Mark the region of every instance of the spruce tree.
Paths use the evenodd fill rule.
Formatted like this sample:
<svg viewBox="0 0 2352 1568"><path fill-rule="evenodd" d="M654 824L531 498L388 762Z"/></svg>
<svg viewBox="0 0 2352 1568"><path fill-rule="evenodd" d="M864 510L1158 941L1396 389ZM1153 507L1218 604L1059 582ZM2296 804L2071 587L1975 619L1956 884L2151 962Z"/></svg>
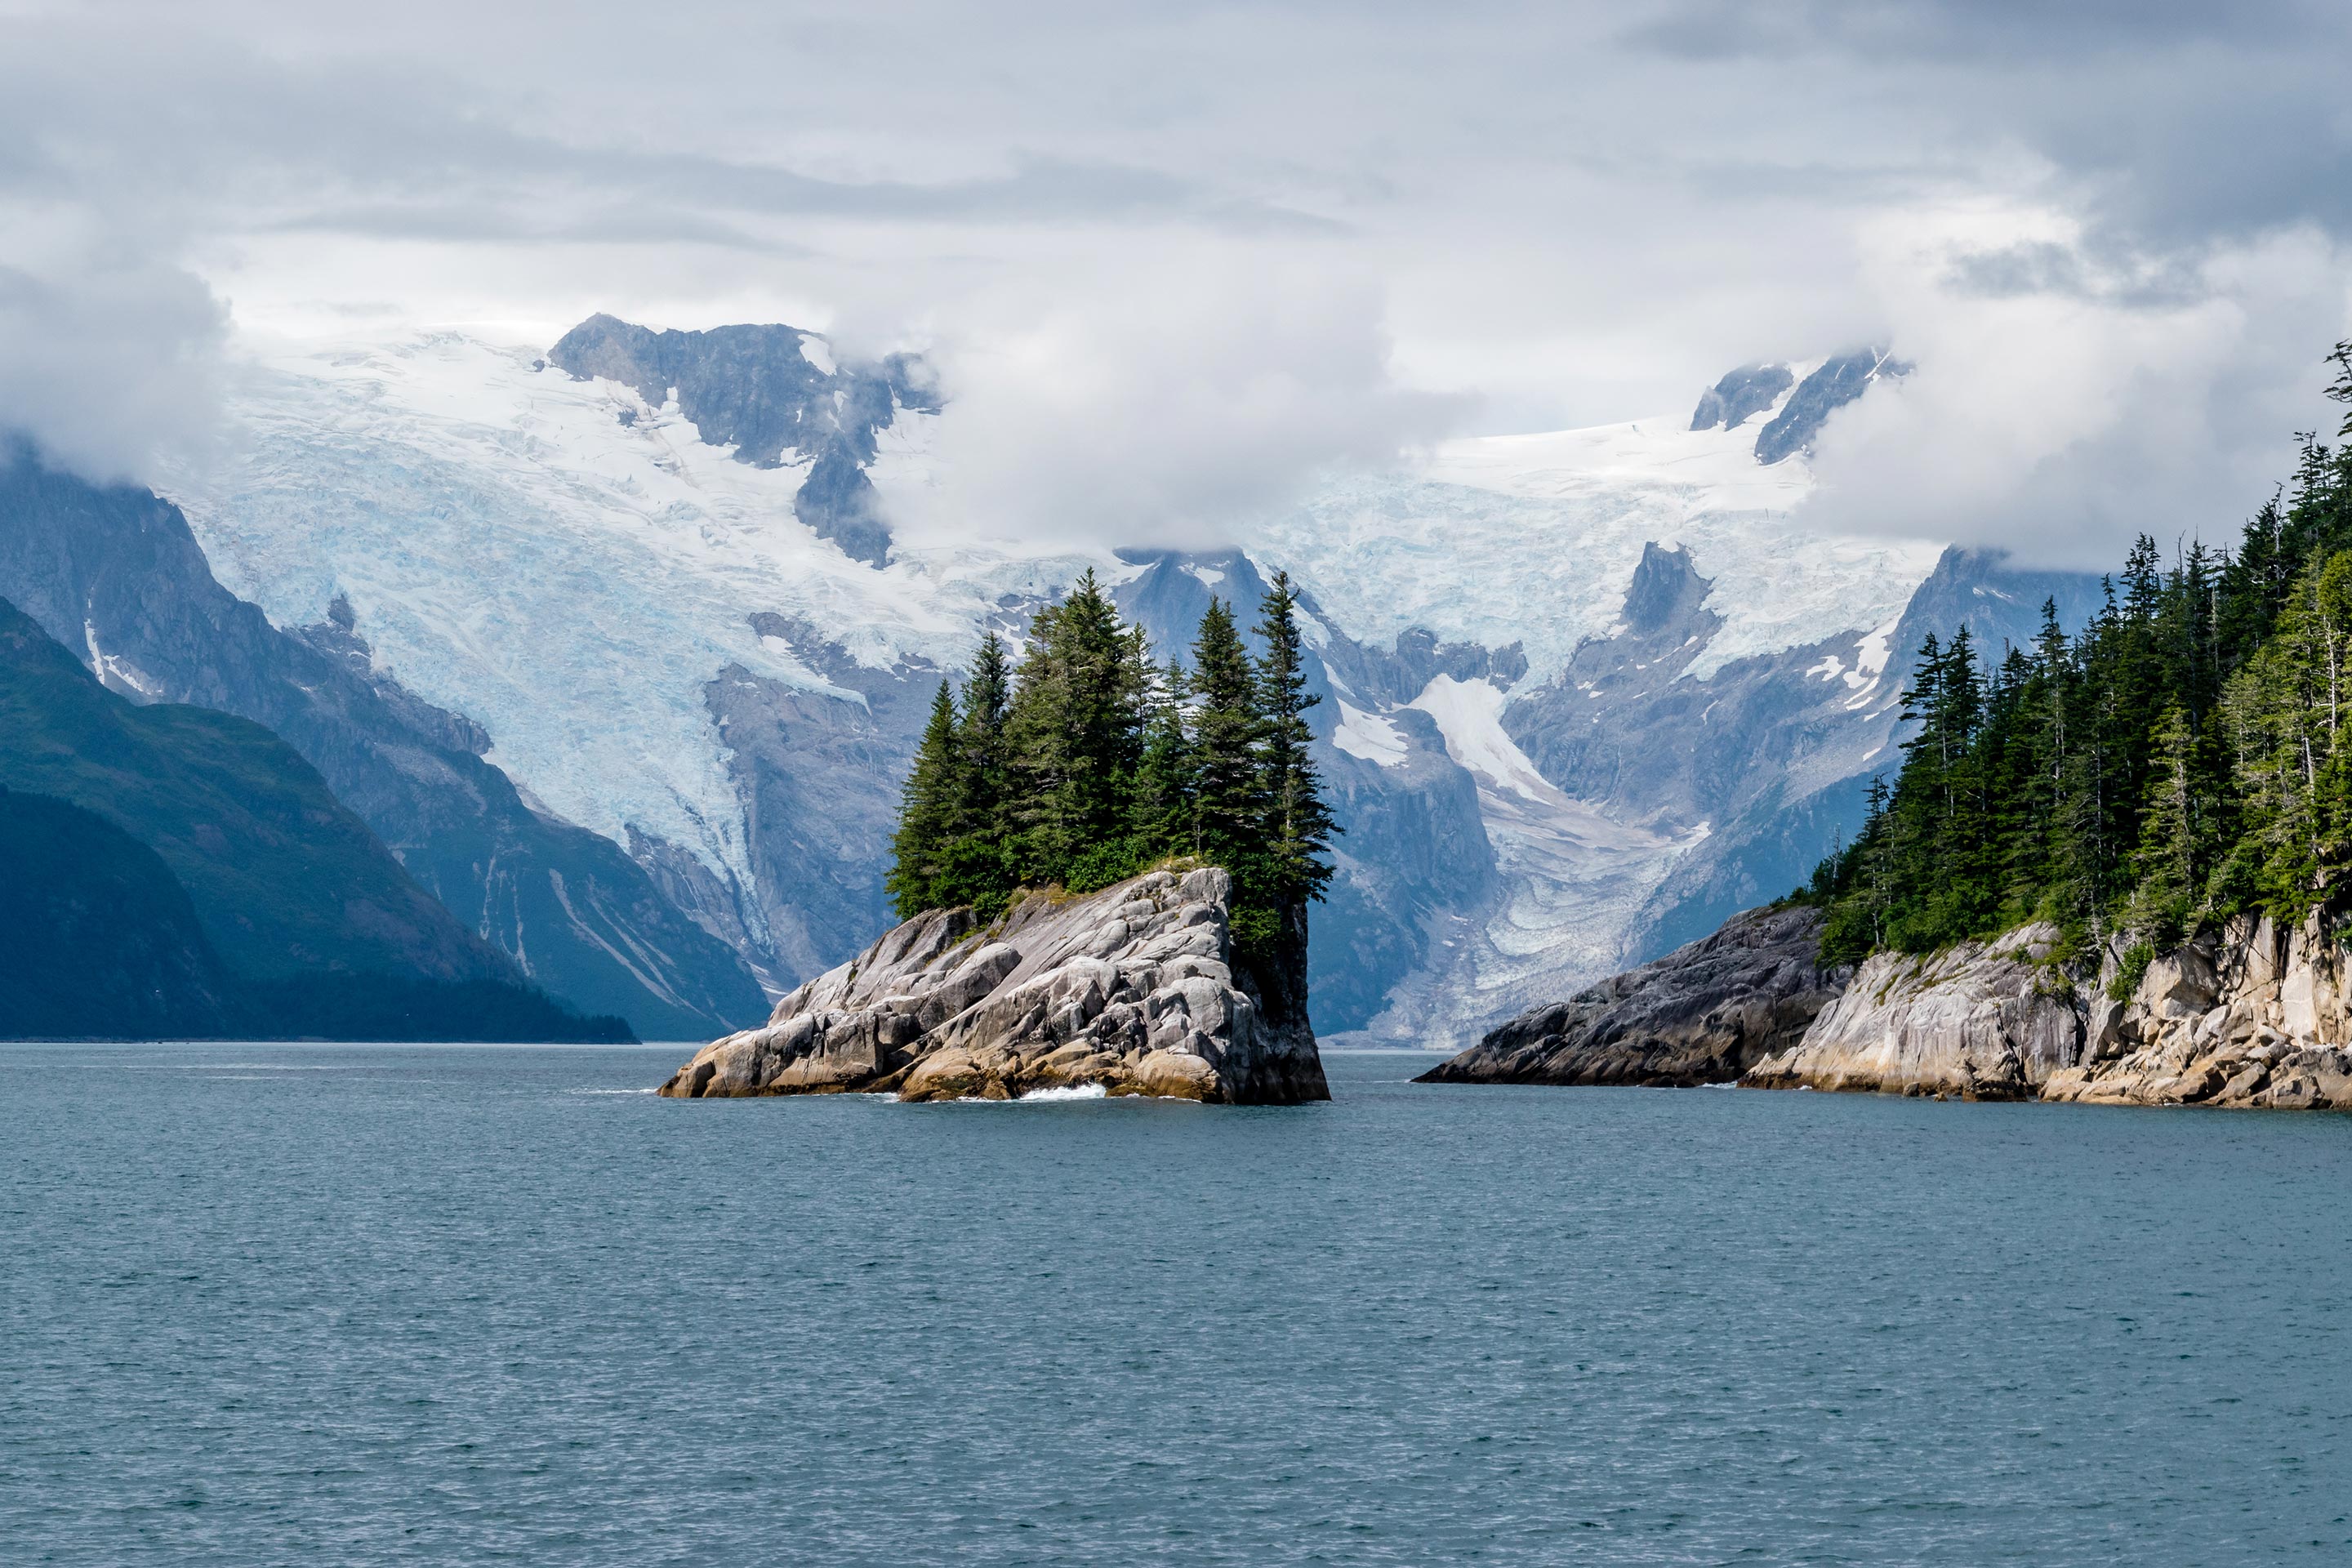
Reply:
<svg viewBox="0 0 2352 1568"><path fill-rule="evenodd" d="M1196 787L1193 770L1193 746L1185 728L1184 700L1189 683L1181 665L1172 661L1161 672L1155 692L1138 774L1131 834L1136 848L1134 858L1139 866L1165 856L1192 853Z"/></svg>
<svg viewBox="0 0 2352 1568"><path fill-rule="evenodd" d="M956 804L961 786L955 747L955 708L947 681L940 682L926 728L903 791L899 824L893 841L894 865L885 882L901 921L954 900L946 883L946 855L954 838Z"/></svg>
<svg viewBox="0 0 2352 1568"><path fill-rule="evenodd" d="M2030 658L2013 654L1980 678L1963 626L1946 644L1928 638L1906 696L1904 760L1891 793L1874 792L1862 834L1826 860L1805 898L1830 903L1823 951L1850 958L1874 945L1921 950L2035 917L2052 918L2085 948L2122 934L2152 944L2241 910L2260 910L2285 921L2352 902L2352 453L2304 437L2294 475L2246 524L2234 552L2185 540L2168 568L2151 537L2137 538L2091 622L2069 638L2048 602ZM2352 405L2352 342L2330 354L2339 372L2330 394Z"/></svg>
<svg viewBox="0 0 2352 1568"><path fill-rule="evenodd" d="M1108 876L1126 856L1136 770L1141 757L1150 671L1142 631L1124 624L1090 569L1062 602L1038 611L1018 677L1006 729L1011 763L1014 865L1023 880L1037 885Z"/></svg>
<svg viewBox="0 0 2352 1568"><path fill-rule="evenodd" d="M887 886L903 919L940 904L967 903L993 914L1023 887L1088 891L1132 875L1170 856L1193 857L1225 868L1234 878L1233 931L1240 951L1260 952L1294 916L1302 937L1305 905L1328 883L1328 844L1338 828L1322 799L1305 712L1311 707L1290 582L1279 574L1262 605L1265 658L1254 662L1225 602L1213 598L1193 647L1194 670L1153 668L1141 629L1124 621L1091 572L1064 599L1035 613L1017 669L1009 670L1002 640L983 638L959 702L941 686L907 783Z"/></svg>
<svg viewBox="0 0 2352 1568"><path fill-rule="evenodd" d="M1013 777L1007 734L1012 693L1009 663L1003 641L992 630L984 637L963 689L954 736L958 789L952 813L953 837L940 857L944 871L936 890L941 903L968 903L992 912L1019 884L1010 852Z"/></svg>
<svg viewBox="0 0 2352 1568"><path fill-rule="evenodd" d="M1263 747L1266 728L1253 665L1226 604L1213 597L1200 625L1192 658L1192 852L1229 868L1245 889L1258 893L1265 880L1265 827L1266 799Z"/></svg>
<svg viewBox="0 0 2352 1568"><path fill-rule="evenodd" d="M1302 642L1296 618L1297 597L1286 574L1278 570L1261 603L1261 618L1255 629L1265 651L1257 671L1258 706L1264 726L1263 790L1269 816L1262 836L1269 860L1270 893L1279 906L1290 906L1322 898L1333 871L1327 861L1332 836L1339 831L1321 796L1319 773L1310 753L1313 732L1303 715L1321 699L1307 690Z"/></svg>

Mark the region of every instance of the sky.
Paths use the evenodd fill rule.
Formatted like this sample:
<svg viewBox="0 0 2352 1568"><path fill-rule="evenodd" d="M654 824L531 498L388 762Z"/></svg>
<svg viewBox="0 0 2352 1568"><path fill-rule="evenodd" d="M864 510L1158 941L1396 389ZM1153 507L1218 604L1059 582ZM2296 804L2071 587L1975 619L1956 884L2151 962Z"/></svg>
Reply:
<svg viewBox="0 0 2352 1568"><path fill-rule="evenodd" d="M296 340L450 327L541 345L594 310L666 327L773 320L832 332L852 353L920 347L940 366L954 452L990 503L1066 527L1079 513L1139 539L1276 503L1330 470L1404 462L1440 438L1680 414L1732 366L1884 342L1918 369L1833 420L1819 448L1821 523L2008 548L2032 564L2106 566L2132 532L2227 538L2287 468L2295 430L2334 427L2323 357L2352 316L2352 5L2296 0L2041 0L1557 4L81 4L0 0L0 419L91 474L136 479L224 442L220 380L244 356Z"/></svg>

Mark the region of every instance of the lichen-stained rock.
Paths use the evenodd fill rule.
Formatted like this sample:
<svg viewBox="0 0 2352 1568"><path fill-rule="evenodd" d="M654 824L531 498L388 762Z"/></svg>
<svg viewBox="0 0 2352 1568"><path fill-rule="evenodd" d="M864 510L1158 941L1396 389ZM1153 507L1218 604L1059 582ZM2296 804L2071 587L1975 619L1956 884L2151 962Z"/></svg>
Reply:
<svg viewBox="0 0 2352 1568"><path fill-rule="evenodd" d="M1796 1047L1760 1062L1741 1082L1751 1086L1948 1095L1975 1100L2032 1098L2053 1074L2074 1066L2082 1055L2083 1025L2070 981L2045 962L2058 933L2048 925L2028 925L1985 943L1965 942L1931 956L1878 953L1864 963L1841 997L1819 1014Z"/></svg>
<svg viewBox="0 0 2352 1568"><path fill-rule="evenodd" d="M1737 916L1716 932L1654 962L1601 982L1563 1002L1531 1010L1489 1032L1478 1045L1421 1076L1422 1082L1684 1086L1732 1081L1766 1056L1795 1045L1817 1014L1837 997L1852 973L1848 968L1823 968L1818 960L1822 917L1816 909L1759 909Z"/></svg>
<svg viewBox="0 0 2352 1568"><path fill-rule="evenodd" d="M1220 868L1156 871L1077 900L1026 895L999 921L984 928L970 910L932 910L887 932L856 959L805 984L779 1003L768 1025L709 1045L660 1088L672 1099L844 1091L894 1091L904 1100L1017 1098L1038 1089L1097 1086L1109 1093L1164 1096L1235 1104L1292 1103L1329 1098L1297 976L1283 966L1304 968L1303 926L1262 975L1236 969L1228 927L1231 879Z"/></svg>
<svg viewBox="0 0 2352 1568"><path fill-rule="evenodd" d="M2110 952L2100 972L2101 1000L2094 1009L2094 1047L2076 1068L2053 1075L2042 1091L2046 1099L2086 1103L2179 1104L2278 1109L2352 1109L2352 1006L2347 1006L2347 952L2316 913L2288 931L2269 919L2243 914L2154 960L2130 997L2119 1003L2104 997L2119 967L2119 953Z"/></svg>

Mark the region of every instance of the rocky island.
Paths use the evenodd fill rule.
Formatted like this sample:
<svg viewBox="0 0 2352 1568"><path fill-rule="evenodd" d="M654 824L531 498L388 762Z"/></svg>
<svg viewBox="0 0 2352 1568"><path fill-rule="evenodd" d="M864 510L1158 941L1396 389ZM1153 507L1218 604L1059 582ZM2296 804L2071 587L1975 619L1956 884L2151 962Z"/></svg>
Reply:
<svg viewBox="0 0 2352 1568"><path fill-rule="evenodd" d="M1107 1094L1162 1096L1227 1104L1288 1104L1329 1098L1304 1004L1303 951L1276 961L1267 980L1234 962L1228 873L1206 868L1153 871L1080 898L1026 895L994 921L983 922L969 907L928 911L887 932L853 961L803 984L779 1003L768 1025L707 1046L659 1089L664 1097L696 1098L841 1092L894 1092L902 1100L1018 1098L1043 1089L1099 1089Z"/></svg>

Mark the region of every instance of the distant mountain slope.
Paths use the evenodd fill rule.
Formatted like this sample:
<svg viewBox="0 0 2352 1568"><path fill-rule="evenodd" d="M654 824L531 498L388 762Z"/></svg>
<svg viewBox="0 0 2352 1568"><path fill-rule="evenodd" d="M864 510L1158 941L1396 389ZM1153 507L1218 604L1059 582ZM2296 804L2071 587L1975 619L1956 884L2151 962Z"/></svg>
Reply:
<svg viewBox="0 0 2352 1568"><path fill-rule="evenodd" d="M15 921L51 916L51 946L80 929L97 941L96 962L87 968L66 957L68 983L96 988L108 970L127 985L152 976L157 1024L264 1032L480 1037L474 1016L527 1023L529 1038L613 1037L616 1022L583 1024L530 991L510 962L470 932L420 887L296 752L261 726L225 713L178 704L135 705L108 690L26 615L0 599L0 779L20 827L47 826L85 847L100 877L92 889L134 927L103 931L56 876L63 862L54 838L0 889ZM78 1034L109 1033L141 1017L120 995L94 995ZM17 791L79 809L75 813L17 800ZM79 813L100 818L114 833L91 829ZM40 1008L55 1016L55 989ZM190 941L189 916L203 940Z"/></svg>
<svg viewBox="0 0 2352 1568"><path fill-rule="evenodd" d="M1319 689L1318 752L1346 826L1332 902L1315 912L1315 1026L1423 1042L1472 1038L1495 1018L1639 961L1683 913L1820 854L1858 816L1860 781L1897 731L1904 616L1946 554L1937 542L1824 534L1805 521L1812 441L1902 369L1876 350L1733 372L1687 411L1591 429L1451 441L1413 470L1338 479L1273 515L1209 519L1239 550L1121 552L1117 517L1097 549L965 539L881 549L832 526L811 499L829 454L849 464L884 521L908 501L937 510L940 407L912 368L837 366L823 338L780 325L667 333L596 317L546 351L445 333L291 352L256 372L236 404L254 437L236 463L175 489L221 575L284 626L364 633L376 672L480 726L493 760L545 807L624 847L666 898L773 979L806 977L845 959L888 923L880 888L898 785L929 695L990 627L1013 634L1082 570L1097 569L1167 657L1181 650L1211 593L1248 604L1276 566L1306 590Z"/></svg>
<svg viewBox="0 0 2352 1568"><path fill-rule="evenodd" d="M360 820L340 804L315 771L264 727L226 714L176 703L140 707L105 690L77 660L15 606L0 600L0 784L71 802L107 817L160 855L187 890L207 933L226 958L247 974L274 978L318 968L414 973L446 981L515 977L513 968L413 882Z"/></svg>
<svg viewBox="0 0 2352 1568"><path fill-rule="evenodd" d="M836 365L824 338L786 326L736 325L698 331L653 331L599 313L565 334L548 353L548 362L581 379L602 378L628 386L656 411L674 396L680 414L709 446L732 447L737 461L772 468L793 460L808 469L793 504L798 519L853 557L877 568L886 565L891 537L866 470L877 455L877 434L890 427L900 409L934 414L939 407L919 360L898 353L874 366ZM636 411L622 410L623 423L635 424Z"/></svg>
<svg viewBox="0 0 2352 1568"><path fill-rule="evenodd" d="M0 789L0 1038L179 1038L219 1036L236 1012L236 985L202 930L187 893L159 856L103 817L57 798Z"/></svg>
<svg viewBox="0 0 2352 1568"><path fill-rule="evenodd" d="M319 624L285 632L219 585L178 509L135 487L100 487L45 468L19 447L0 466L0 588L117 692L141 701L183 701L252 718L295 745L398 857L410 875L541 985L587 1012L621 1014L646 1037L697 1038L763 1017L767 999L739 952L690 918L618 844L535 810L483 755L490 742L477 723L421 700L378 670L345 605L331 605Z"/></svg>

